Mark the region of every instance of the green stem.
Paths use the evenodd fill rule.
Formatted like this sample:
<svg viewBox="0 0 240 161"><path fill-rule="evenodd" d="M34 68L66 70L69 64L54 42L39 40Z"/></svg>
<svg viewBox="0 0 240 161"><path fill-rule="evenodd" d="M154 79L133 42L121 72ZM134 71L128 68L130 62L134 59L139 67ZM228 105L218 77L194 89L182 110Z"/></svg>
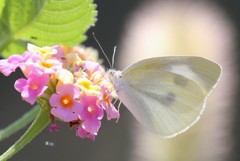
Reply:
<svg viewBox="0 0 240 161"><path fill-rule="evenodd" d="M23 128L35 118L39 112L39 106L35 106L35 107L30 110L30 111L26 113L20 118L13 123L2 130L0 130L0 141L1 141L9 137L13 134L22 129Z"/></svg>
<svg viewBox="0 0 240 161"><path fill-rule="evenodd" d="M34 121L29 128L19 140L13 145L4 153L0 156L0 161L5 161L11 157L15 154L20 150L28 143L38 134L50 123L49 110L50 109L42 109L42 107L38 115Z"/></svg>

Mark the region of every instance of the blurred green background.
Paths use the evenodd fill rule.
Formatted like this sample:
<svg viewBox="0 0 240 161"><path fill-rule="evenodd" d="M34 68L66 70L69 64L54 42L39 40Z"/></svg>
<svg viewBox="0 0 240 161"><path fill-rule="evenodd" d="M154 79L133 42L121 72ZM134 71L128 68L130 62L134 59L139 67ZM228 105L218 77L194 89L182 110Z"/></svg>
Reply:
<svg viewBox="0 0 240 161"><path fill-rule="evenodd" d="M196 55L206 57L220 63L223 67L223 72L222 77L217 87L208 99L206 110L198 123L183 134L171 139L163 139L158 136L151 134L137 122L123 105L120 111L121 115L119 122L104 120L96 140L93 142L87 139L83 140L75 136L75 131L69 129L64 123L62 129L58 132L53 134L46 129L21 151L9 160L14 161L74 161L78 160L85 161L240 161L240 108L238 99L240 95L239 81L240 57L240 2L237 0L196 1L192 0L130 0L132 1L124 0L118 1L106 0L104 1L96 0L98 15L98 20L95 26L88 31L88 39L83 44L99 48L92 36L92 31L96 34L103 48L110 58L113 52L113 47L117 44L116 68L122 69L133 62L146 57L159 56L182 55ZM20 78L23 74L19 71L8 77L0 76L0 99L1 103L0 116L0 129L5 127L31 108L28 104L22 101L19 93L14 90L13 85L16 79ZM0 143L0 153L2 153L18 139L23 134L26 129L23 129L18 133ZM46 145L47 141L54 145ZM105 59L100 51L100 57ZM104 64L108 67L106 60Z"/></svg>

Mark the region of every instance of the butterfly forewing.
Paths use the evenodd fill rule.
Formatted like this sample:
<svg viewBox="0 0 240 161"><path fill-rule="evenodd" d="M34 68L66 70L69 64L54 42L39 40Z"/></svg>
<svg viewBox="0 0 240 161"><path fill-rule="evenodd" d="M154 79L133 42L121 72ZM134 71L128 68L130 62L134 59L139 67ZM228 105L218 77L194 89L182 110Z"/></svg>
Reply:
<svg viewBox="0 0 240 161"><path fill-rule="evenodd" d="M199 86L203 91L206 96L212 89L218 80L221 73L221 67L217 64L207 59L200 57L194 57L182 56L180 57L159 57L155 58L145 59L134 64L129 67L123 71L123 74L131 74L131 71L137 69L145 71L146 70L156 70L168 72L177 74L183 76L192 80L199 85ZM175 80L175 82L180 84L185 82L183 82L180 78Z"/></svg>

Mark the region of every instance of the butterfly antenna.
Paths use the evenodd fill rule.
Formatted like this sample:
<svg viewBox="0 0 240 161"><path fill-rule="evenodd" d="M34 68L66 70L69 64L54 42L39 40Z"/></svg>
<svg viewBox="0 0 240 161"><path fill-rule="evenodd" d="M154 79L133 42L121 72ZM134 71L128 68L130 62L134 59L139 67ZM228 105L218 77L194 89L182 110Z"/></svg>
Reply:
<svg viewBox="0 0 240 161"><path fill-rule="evenodd" d="M93 36L95 40L99 46L105 57L109 64L110 68L112 68L112 66L109 59L108 58L102 47L97 39L95 35L95 33L92 33Z"/></svg>
<svg viewBox="0 0 240 161"><path fill-rule="evenodd" d="M116 50L117 46L114 46L114 50L112 58L112 69L114 67L114 63Z"/></svg>

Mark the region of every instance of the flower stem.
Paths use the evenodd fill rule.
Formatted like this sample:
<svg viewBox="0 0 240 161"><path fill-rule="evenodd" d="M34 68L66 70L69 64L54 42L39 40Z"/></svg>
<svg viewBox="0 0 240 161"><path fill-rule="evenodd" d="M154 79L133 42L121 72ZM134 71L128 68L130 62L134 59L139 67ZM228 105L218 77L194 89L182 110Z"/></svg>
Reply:
<svg viewBox="0 0 240 161"><path fill-rule="evenodd" d="M30 111L25 114L20 118L14 122L13 123L2 130L0 130L0 141L1 141L9 137L13 134L22 129L23 128L35 118L39 112L39 106L34 106L36 107L33 107Z"/></svg>
<svg viewBox="0 0 240 161"><path fill-rule="evenodd" d="M42 109L42 107L38 115L34 121L28 129L20 139L13 145L4 153L0 156L0 161L5 161L11 157L15 154L20 150L28 143L38 134L50 123L49 110L50 109Z"/></svg>

